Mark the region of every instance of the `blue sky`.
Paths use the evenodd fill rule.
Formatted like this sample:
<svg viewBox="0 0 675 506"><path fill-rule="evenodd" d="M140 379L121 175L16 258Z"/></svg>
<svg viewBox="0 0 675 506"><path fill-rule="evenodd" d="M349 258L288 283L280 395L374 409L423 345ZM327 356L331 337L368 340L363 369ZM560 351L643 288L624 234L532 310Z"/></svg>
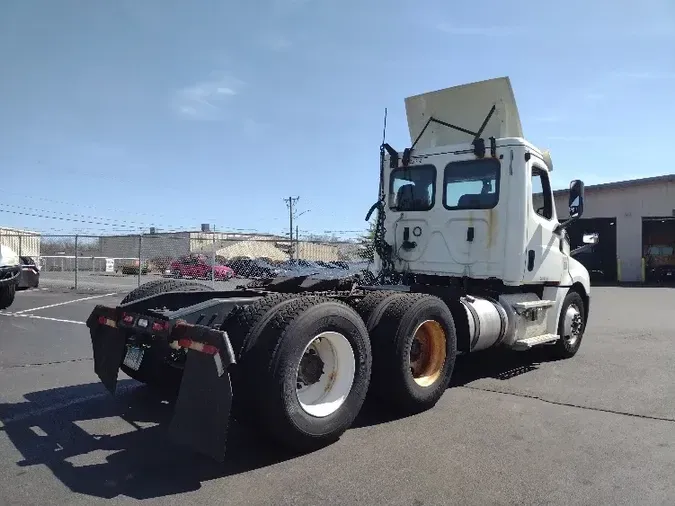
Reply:
<svg viewBox="0 0 675 506"><path fill-rule="evenodd" d="M151 225L174 229L196 228L205 221L219 228L283 232L289 219L283 197L300 195L298 227L308 232L361 230L365 213L376 197L383 108L389 107L388 141L400 150L409 144L403 101L406 96L508 74L513 85L526 138L553 152L555 187L564 187L577 176L588 184L675 172L675 163L664 153L675 134L675 4L670 0L603 0L556 3L528 1L496 2L309 0L256 0L250 3L212 0L89 0L6 0L0 3L0 134L0 169L3 191L0 201L0 225L55 232L93 232ZM75 219L85 223L31 216L27 214Z"/></svg>

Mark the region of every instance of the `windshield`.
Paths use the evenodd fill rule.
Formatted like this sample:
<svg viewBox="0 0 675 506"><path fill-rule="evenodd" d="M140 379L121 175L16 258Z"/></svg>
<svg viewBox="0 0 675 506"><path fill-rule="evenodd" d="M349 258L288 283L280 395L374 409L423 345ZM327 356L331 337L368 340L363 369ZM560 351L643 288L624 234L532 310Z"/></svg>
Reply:
<svg viewBox="0 0 675 506"><path fill-rule="evenodd" d="M390 209L397 211L423 211L430 210L434 204L434 197L436 185L436 168L432 165L421 165L395 169L391 172L389 194L390 200L389 205Z"/></svg>
<svg viewBox="0 0 675 506"><path fill-rule="evenodd" d="M448 209L490 209L497 205L499 197L499 182L500 164L498 160L490 158L490 159L473 160L449 163L445 168L444 177L444 206Z"/></svg>

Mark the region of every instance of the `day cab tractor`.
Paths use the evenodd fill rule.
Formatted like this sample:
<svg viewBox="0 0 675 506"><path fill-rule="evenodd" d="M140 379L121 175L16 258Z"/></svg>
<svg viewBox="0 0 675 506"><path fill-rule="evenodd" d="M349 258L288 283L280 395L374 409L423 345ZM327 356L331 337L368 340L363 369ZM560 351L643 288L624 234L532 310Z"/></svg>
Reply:
<svg viewBox="0 0 675 506"><path fill-rule="evenodd" d="M384 408L411 415L434 407L449 385L457 355L495 348L523 351L542 346L553 358L572 358L579 349L589 314L590 286L588 270L572 258L565 228L584 213L584 184L577 179L570 184L569 218L558 220L550 181L551 157L524 139L509 78L499 78L411 97L405 101L412 146L400 152L383 142L381 149L379 199L368 214L377 211L373 263L362 275L325 279L315 276L283 276L219 292L196 282L165 279L151 281L130 292L117 307L96 306L89 318L95 371L105 386L114 394L120 370L146 384L177 389L170 434L173 439L215 459L223 459L230 416L296 452L306 452L336 441L353 423L367 396Z"/></svg>

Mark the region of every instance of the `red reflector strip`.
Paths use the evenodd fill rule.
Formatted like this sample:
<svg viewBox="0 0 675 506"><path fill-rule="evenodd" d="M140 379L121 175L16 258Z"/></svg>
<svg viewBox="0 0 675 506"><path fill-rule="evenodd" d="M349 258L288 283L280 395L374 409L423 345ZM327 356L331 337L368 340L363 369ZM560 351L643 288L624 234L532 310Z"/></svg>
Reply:
<svg viewBox="0 0 675 506"><path fill-rule="evenodd" d="M178 341L178 345L183 348L191 349L205 354L214 355L218 354L218 347L211 345L202 343L188 339L181 339Z"/></svg>
<svg viewBox="0 0 675 506"><path fill-rule="evenodd" d="M117 327L116 321L111 319L104 317L106 316L100 316L98 319L98 323L102 325L104 325L115 328Z"/></svg>

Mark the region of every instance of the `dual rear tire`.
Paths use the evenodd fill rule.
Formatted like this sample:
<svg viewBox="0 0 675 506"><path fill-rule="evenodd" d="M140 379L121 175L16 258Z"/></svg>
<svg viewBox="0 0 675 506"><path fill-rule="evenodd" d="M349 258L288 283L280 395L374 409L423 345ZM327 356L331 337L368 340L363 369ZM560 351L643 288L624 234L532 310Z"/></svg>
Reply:
<svg viewBox="0 0 675 506"><path fill-rule="evenodd" d="M438 402L448 387L455 364L457 340L453 317L447 305L439 298L428 294L392 293L382 291L369 294L356 307L366 323L372 343L373 367L370 389L371 396L401 415L413 414L430 409Z"/></svg>
<svg viewBox="0 0 675 506"><path fill-rule="evenodd" d="M238 363L232 369L234 416L246 424L254 425L277 442L295 451L307 452L334 442L352 425L365 400L371 373L371 348L366 327L357 313L345 303L324 297L275 294L243 308L224 324L238 357Z"/></svg>
<svg viewBox="0 0 675 506"><path fill-rule="evenodd" d="M388 294L375 293L368 296L353 308L334 299L294 294L274 294L235 311L222 327L228 333L239 362L231 370L234 393L233 415L242 423L255 426L278 443L295 451L310 451L334 442L352 425L369 393L402 414L418 413L435 405L447 388L454 365L456 353L456 334L451 314L446 305L436 297L420 294Z"/></svg>

